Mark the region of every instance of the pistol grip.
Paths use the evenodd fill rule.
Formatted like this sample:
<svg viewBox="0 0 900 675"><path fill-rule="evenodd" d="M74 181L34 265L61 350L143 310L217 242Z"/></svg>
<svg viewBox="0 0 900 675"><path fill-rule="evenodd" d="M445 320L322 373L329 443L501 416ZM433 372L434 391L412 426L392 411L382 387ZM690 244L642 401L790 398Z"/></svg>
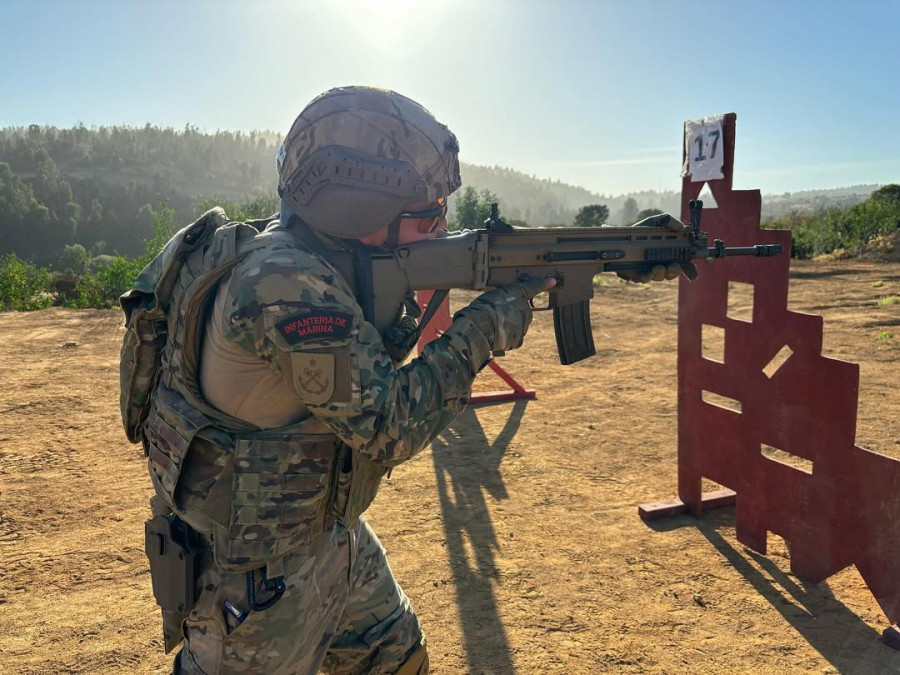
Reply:
<svg viewBox="0 0 900 675"><path fill-rule="evenodd" d="M596 351L594 345L590 320L589 300L582 300L566 305L555 307L553 313L555 333L561 365L569 365L594 355Z"/></svg>

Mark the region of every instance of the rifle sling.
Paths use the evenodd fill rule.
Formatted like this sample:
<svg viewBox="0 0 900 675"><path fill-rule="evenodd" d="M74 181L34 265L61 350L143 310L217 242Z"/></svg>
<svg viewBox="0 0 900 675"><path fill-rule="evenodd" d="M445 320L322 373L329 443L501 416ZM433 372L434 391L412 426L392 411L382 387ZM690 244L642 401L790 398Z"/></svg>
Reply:
<svg viewBox="0 0 900 675"><path fill-rule="evenodd" d="M325 259L334 266L355 290L358 301L367 320L374 323L373 288L365 282L372 279L371 265L364 246L355 246L350 242L345 242L351 250L343 250L336 248L330 248L294 213L287 229L308 248ZM434 292L426 310L418 324L417 330L409 335L415 337L408 342L410 348L416 343L432 318L449 293L449 289L441 289Z"/></svg>

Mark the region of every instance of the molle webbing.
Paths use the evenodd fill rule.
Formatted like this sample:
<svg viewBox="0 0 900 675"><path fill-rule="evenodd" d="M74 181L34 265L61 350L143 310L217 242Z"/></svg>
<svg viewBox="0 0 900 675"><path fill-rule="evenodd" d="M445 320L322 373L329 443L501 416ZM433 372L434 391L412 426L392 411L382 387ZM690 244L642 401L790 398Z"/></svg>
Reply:
<svg viewBox="0 0 900 675"><path fill-rule="evenodd" d="M169 332L177 338L169 341L163 363L163 381L171 388L179 391L192 406L227 429L248 432L257 431L258 427L222 412L205 401L199 389L199 368L203 333L207 316L215 296L214 290L217 285L246 254L271 242L270 236L260 233L251 225L236 223L217 230L209 247L203 251L197 251L187 258L172 294L171 310L169 314Z"/></svg>
<svg viewBox="0 0 900 675"><path fill-rule="evenodd" d="M261 233L249 225L237 223L218 229L207 247L187 255L171 294L168 341L162 367L162 377L148 426L151 472L156 474L157 483L182 518L199 530L212 533L214 555L220 567L233 571L248 571L266 565L274 576L278 558L318 537L334 520L331 511L338 441L332 433L303 433L310 427L309 420L266 431L223 412L205 401L199 386L200 357L206 322L215 299L217 284L249 253L284 239L295 242L292 236L278 230ZM226 486L230 497L224 502L212 496Z"/></svg>
<svg viewBox="0 0 900 675"><path fill-rule="evenodd" d="M234 223L217 229L204 245L183 257L166 303L167 339L159 381L144 436L154 485L179 516L196 529L209 535L217 565L230 572L242 572L266 566L269 577L277 576L281 556L311 542L336 522L352 524L372 501L385 469L342 444L333 433L322 433L318 421L312 417L287 426L264 430L224 413L207 402L200 391L199 372L203 336L219 282L250 252L275 244L303 245L294 235L274 227L262 233L248 224Z"/></svg>
<svg viewBox="0 0 900 675"><path fill-rule="evenodd" d="M205 213L196 221L173 236L158 255L140 272L131 290L121 296L120 303L125 314L126 331L123 340L120 359L120 409L127 437L132 442L140 441L140 431L147 417L160 372L163 351L167 343L169 323L168 318L173 290L182 273L184 259L203 248L218 229L228 221L222 208L217 207Z"/></svg>

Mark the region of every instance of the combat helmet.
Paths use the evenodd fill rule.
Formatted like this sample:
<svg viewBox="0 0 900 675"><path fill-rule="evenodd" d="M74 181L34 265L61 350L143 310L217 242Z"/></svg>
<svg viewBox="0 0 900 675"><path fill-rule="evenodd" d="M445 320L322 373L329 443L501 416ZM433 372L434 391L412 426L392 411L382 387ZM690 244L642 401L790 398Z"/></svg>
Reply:
<svg viewBox="0 0 900 675"><path fill-rule="evenodd" d="M278 153L279 193L284 203L309 226L330 235L343 238L360 238L368 236L391 224L408 206L447 197L461 186L458 158L458 143L454 134L421 105L394 91L362 86L333 88L311 101L295 120Z"/></svg>

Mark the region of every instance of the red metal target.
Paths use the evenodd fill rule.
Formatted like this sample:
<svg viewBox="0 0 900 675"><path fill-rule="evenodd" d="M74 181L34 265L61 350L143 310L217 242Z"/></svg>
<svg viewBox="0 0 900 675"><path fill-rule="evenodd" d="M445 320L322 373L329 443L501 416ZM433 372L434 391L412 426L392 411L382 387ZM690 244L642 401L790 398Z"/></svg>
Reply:
<svg viewBox="0 0 900 675"><path fill-rule="evenodd" d="M792 572L815 584L854 563L891 623L900 619L900 462L855 446L859 377L859 365L822 356L822 317L787 310L789 256L767 259L732 258L702 268L697 282L680 281L678 332L678 481L680 501L641 506L641 517L653 518L683 506L698 516L707 502L700 490L703 476L736 492L736 529L739 542L765 555L767 530L782 536L790 544ZM760 229L760 191L732 189L736 115L728 114L723 121L725 152L724 178L707 182L718 208L703 211L702 229L733 247L764 243L782 244L789 251L790 232ZM686 177L682 189L682 217L687 218L689 201L698 197L704 184ZM752 296L752 312L739 318L732 316L737 288ZM704 354L712 335L724 339L721 355ZM886 642L896 636L896 629L887 629Z"/></svg>

